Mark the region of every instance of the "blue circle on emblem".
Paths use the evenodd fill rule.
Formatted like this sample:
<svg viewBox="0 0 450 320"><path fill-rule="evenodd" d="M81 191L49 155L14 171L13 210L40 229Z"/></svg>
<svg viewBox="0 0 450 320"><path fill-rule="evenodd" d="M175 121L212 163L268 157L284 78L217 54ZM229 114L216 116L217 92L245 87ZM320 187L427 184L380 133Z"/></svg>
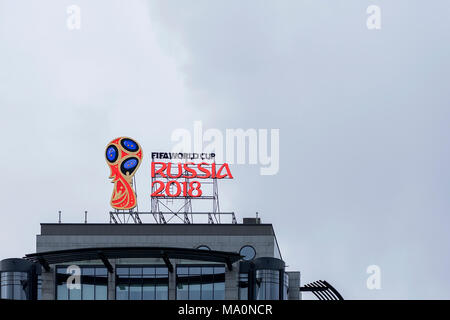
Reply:
<svg viewBox="0 0 450 320"><path fill-rule="evenodd" d="M118 155L117 148L115 146L111 146L107 148L106 155L107 159L111 162L115 162L117 159Z"/></svg>
<svg viewBox="0 0 450 320"><path fill-rule="evenodd" d="M130 139L124 139L121 141L121 145L128 151L134 152L138 150L139 148L136 142Z"/></svg>
<svg viewBox="0 0 450 320"><path fill-rule="evenodd" d="M127 169L132 169L132 168L136 167L136 166L138 162L136 159L132 158L133 159L126 160L123 165L124 168Z"/></svg>

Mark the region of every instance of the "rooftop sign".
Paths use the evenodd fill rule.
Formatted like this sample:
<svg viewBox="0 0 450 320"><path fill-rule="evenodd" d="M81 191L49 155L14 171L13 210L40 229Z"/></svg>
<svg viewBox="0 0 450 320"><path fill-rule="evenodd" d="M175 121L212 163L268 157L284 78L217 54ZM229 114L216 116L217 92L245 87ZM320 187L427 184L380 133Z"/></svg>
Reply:
<svg viewBox="0 0 450 320"><path fill-rule="evenodd" d="M120 137L113 140L107 145L105 154L106 160L110 168L111 172L109 177L114 185L110 203L114 209L123 210L132 209L137 206L136 195L132 187L134 175L139 167L143 157L140 145L133 139L126 137Z"/></svg>
<svg viewBox="0 0 450 320"><path fill-rule="evenodd" d="M164 214L171 214L177 216L179 212L184 214L183 221L187 222L191 220L186 214L193 214L191 199L213 200L212 208L201 214L207 214L210 222L216 219L216 214L220 214L217 184L217 179L234 179L228 163L216 164L214 153L151 152L151 213L158 222L165 222ZM139 144L134 140L128 137L120 137L113 140L107 145L105 153L106 159L111 171L110 177L114 185L110 203L113 208L122 212L128 210L133 214L138 216L146 212L134 212L133 210L137 205L134 176L143 158L143 153Z"/></svg>

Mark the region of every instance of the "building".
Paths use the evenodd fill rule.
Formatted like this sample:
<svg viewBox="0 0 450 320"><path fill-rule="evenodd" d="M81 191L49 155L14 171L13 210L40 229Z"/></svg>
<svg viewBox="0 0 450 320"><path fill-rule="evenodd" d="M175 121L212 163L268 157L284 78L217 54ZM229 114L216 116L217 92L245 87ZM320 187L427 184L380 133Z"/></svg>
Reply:
<svg viewBox="0 0 450 320"><path fill-rule="evenodd" d="M126 224L122 223L98 224L41 224L41 233L37 235L36 252L19 259L5 259L0 262L1 284L1 299L84 300L181 300L297 300L301 298L300 287L300 271L287 271L272 224L262 224L259 218L244 218L242 223L220 224Z"/></svg>
<svg viewBox="0 0 450 320"><path fill-rule="evenodd" d="M110 203L112 209L109 224L87 224L87 211L84 224L41 224L41 233L37 236L36 253L27 254L22 258L0 260L0 299L39 300L300 300L302 291L310 291L319 299L341 299L340 294L325 281L317 281L300 288L300 271L287 271L272 224L262 224L260 218L244 218L242 223L237 223L234 212L220 212L217 180L233 179L228 163L216 164L214 154L152 152L151 173L151 212L139 212L137 205L137 192L134 176L142 160L142 149L136 141L128 137L118 137L107 144L105 156L114 185ZM203 206L193 210L194 200L202 200ZM154 217L155 223L143 223L141 218ZM181 157L185 162L172 163L172 157ZM200 223L194 223L194 215L198 219L207 219ZM189 162L193 159L202 159L199 163ZM223 222L226 217L231 219L230 223Z"/></svg>

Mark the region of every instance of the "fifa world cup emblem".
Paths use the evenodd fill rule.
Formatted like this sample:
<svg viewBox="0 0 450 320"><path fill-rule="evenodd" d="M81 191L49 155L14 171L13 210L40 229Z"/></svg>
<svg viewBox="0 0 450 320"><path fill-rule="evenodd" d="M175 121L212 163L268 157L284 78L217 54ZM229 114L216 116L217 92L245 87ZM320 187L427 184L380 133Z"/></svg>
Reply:
<svg viewBox="0 0 450 320"><path fill-rule="evenodd" d="M133 139L126 137L119 137L110 142L107 146L105 154L107 162L111 170L110 177L109 177L114 185L111 201L111 206L116 209L123 210L133 209L137 204L136 195L132 187L133 185L133 177L139 167L142 160L142 150L139 144Z"/></svg>

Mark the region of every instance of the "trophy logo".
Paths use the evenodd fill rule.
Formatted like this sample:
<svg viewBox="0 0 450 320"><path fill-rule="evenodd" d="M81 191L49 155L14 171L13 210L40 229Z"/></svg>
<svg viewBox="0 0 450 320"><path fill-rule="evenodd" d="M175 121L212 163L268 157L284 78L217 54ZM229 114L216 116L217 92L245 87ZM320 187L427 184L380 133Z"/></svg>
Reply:
<svg viewBox="0 0 450 320"><path fill-rule="evenodd" d="M109 177L114 184L113 191L110 203L114 209L123 210L130 210L137 206L136 195L133 189L133 177L139 167L142 160L142 150L139 144L133 139L126 137L119 137L110 142L107 146L105 154L107 163L109 165L111 172Z"/></svg>

